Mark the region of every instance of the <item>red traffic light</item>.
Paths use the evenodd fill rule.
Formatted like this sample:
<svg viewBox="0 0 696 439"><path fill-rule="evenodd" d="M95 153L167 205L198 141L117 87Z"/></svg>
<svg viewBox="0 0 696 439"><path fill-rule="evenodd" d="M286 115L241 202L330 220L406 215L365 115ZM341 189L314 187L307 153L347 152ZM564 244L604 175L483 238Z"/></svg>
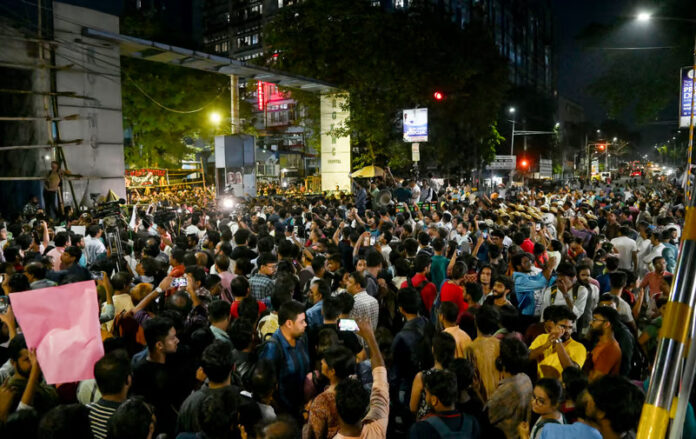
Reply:
<svg viewBox="0 0 696 439"><path fill-rule="evenodd" d="M604 144L598 144L597 147L598 151L602 152L605 151L606 147L606 145Z"/></svg>
<svg viewBox="0 0 696 439"><path fill-rule="evenodd" d="M521 166L523 167L527 167L528 163L527 160L522 160L521 162Z"/></svg>
<svg viewBox="0 0 696 439"><path fill-rule="evenodd" d="M438 101L442 101L444 99L444 95L442 92L438 91L437 91L433 93L433 98Z"/></svg>

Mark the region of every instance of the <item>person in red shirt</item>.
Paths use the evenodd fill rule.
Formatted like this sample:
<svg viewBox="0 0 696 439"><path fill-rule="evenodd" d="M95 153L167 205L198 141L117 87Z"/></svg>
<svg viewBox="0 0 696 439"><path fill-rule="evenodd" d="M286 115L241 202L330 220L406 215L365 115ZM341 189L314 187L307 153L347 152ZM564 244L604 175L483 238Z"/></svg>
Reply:
<svg viewBox="0 0 696 439"><path fill-rule="evenodd" d="M463 285L465 281L467 273L467 265L463 262L456 262L452 268L451 278L446 280L441 287L440 296L440 302L452 302L457 305L459 310L457 320L458 323L460 317L468 308L470 299L464 290Z"/></svg>
<svg viewBox="0 0 696 439"><path fill-rule="evenodd" d="M426 310L429 314L437 294L437 290L435 285L426 278L430 270L431 258L428 254L420 253L416 256L414 263L414 267L416 274L410 279L410 286L408 280L402 283L401 288L413 287L420 292L420 295Z"/></svg>
<svg viewBox="0 0 696 439"><path fill-rule="evenodd" d="M238 310L239 305L245 298L249 296L250 292L249 282L242 276L237 276L230 283L230 289L233 296L234 300L230 306L230 315L235 319L239 317ZM263 302L257 301L259 308L259 315L261 315L267 308Z"/></svg>
<svg viewBox="0 0 696 439"><path fill-rule="evenodd" d="M183 261L185 255L185 251L180 248L173 248L170 257L170 264L172 268L169 274L170 278L175 278L182 277L185 271L185 267Z"/></svg>

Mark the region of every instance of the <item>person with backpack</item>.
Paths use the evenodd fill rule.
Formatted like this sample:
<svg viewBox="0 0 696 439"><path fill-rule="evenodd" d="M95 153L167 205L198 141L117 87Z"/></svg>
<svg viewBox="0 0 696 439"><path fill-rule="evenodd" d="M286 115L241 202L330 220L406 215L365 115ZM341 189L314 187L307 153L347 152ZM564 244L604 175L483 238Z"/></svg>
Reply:
<svg viewBox="0 0 696 439"><path fill-rule="evenodd" d="M413 288L419 293L422 303L419 307L425 316L429 314L437 295L437 289L434 283L430 282L427 277L430 270L431 262L431 256L424 253L420 253L415 257L414 267L415 275L409 279L401 285L401 288Z"/></svg>
<svg viewBox="0 0 696 439"><path fill-rule="evenodd" d="M394 396L393 404L395 418L400 417L403 424L398 427L407 427L412 417L409 405L410 401L412 382L419 371L428 369L433 366L431 342L434 331L433 327L429 320L419 314L420 300L418 292L413 288L404 288L399 291L397 300L399 311L406 321L403 327L394 337L391 348L392 356L392 364L390 372L390 394Z"/></svg>
<svg viewBox="0 0 696 439"><path fill-rule="evenodd" d="M583 316L587 302L590 293L588 289L580 284L575 282L576 274L576 269L574 265L567 262L562 262L557 269L557 277L556 284L544 290L542 297L542 302L541 309L542 313L545 308L552 305L563 305L568 307L576 315L576 320Z"/></svg>
<svg viewBox="0 0 696 439"><path fill-rule="evenodd" d="M531 405L533 413L539 416L537 420L530 429L529 423L523 421L518 426L518 432L520 439L538 439L541 435L543 429L546 424L565 424L565 420L563 415L560 411L560 403L564 400L562 383L559 380L550 378L542 378L536 384L533 390L532 402Z"/></svg>
<svg viewBox="0 0 696 439"><path fill-rule="evenodd" d="M409 434L409 439L476 439L480 437L480 427L478 422L473 416L457 411L455 407L458 396L457 380L455 374L448 370L434 370L430 373L422 377L425 390L425 400L432 411L431 415L412 425Z"/></svg>
<svg viewBox="0 0 696 439"><path fill-rule="evenodd" d="M304 306L299 302L292 300L282 305L278 313L278 319L279 329L259 347L259 359L264 359L275 365L278 383L278 387L275 399L281 411L289 414L299 420L304 403L303 397L304 393L303 388L305 378L311 367L305 335L306 323Z"/></svg>

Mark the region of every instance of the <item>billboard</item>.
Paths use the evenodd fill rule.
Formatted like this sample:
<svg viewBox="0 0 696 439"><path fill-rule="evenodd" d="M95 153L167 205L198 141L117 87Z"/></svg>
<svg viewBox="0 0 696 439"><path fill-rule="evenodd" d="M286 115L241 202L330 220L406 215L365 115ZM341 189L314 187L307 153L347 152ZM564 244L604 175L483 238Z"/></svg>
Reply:
<svg viewBox="0 0 696 439"><path fill-rule="evenodd" d="M693 95L693 86L694 72L693 67L682 67L680 77L680 99L679 122L679 127L684 128L689 127L690 123L691 108Z"/></svg>
<svg viewBox="0 0 696 439"><path fill-rule="evenodd" d="M551 178L553 175L553 169L552 160L550 159L540 159L539 164L539 171L541 178Z"/></svg>
<svg viewBox="0 0 696 439"><path fill-rule="evenodd" d="M403 110L403 138L404 142L414 143L417 142L428 142L428 108L417 108L415 109L407 109Z"/></svg>
<svg viewBox="0 0 696 439"><path fill-rule="evenodd" d="M496 155L494 161L487 165L486 168L488 170L512 170L516 168L516 155Z"/></svg>

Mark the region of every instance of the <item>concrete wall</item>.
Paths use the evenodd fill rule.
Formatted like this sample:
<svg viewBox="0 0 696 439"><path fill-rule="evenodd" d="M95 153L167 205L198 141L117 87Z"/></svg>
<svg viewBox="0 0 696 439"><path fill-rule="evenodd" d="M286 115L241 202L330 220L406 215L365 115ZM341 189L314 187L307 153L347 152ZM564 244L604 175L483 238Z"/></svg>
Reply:
<svg viewBox="0 0 696 439"><path fill-rule="evenodd" d="M56 50L56 63L60 65L72 64L75 68L57 71L57 90L70 91L93 99L59 97L59 114L63 116L77 114L81 117L77 120L58 122L61 140L83 139L82 145L64 146L64 150L68 168L72 172L89 178L73 181L76 199L80 200L88 193L98 193L105 195L111 189L120 197L125 198L125 193L120 57L119 46L104 41L87 38L81 35L82 26L119 33L119 17L89 9L54 1L54 37L60 43Z"/></svg>

